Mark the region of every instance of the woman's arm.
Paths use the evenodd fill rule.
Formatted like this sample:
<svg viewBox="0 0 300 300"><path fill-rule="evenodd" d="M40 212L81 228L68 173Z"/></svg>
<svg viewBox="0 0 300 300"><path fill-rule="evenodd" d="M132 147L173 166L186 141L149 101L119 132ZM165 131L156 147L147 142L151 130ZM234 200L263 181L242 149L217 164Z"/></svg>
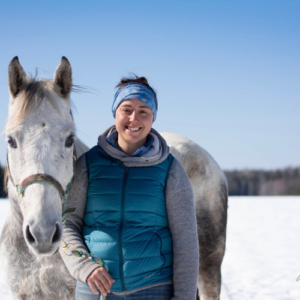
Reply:
<svg viewBox="0 0 300 300"><path fill-rule="evenodd" d="M85 157L83 154L78 160L75 166L74 175L74 179L67 202L67 208L75 207L76 209L75 213L67 216L63 237L65 243L71 244L79 251L85 253L89 252L84 243L82 236L82 230L86 207L88 183L88 175ZM95 284L104 296L110 291L111 286L114 281L104 268L100 267L97 263L91 261L85 258L80 258L76 256L66 256L63 252L62 246L60 248L60 253L71 275L79 281L88 283L94 293L99 294L99 291L95 288Z"/></svg>
<svg viewBox="0 0 300 300"><path fill-rule="evenodd" d="M173 241L173 276L174 296L171 300L187 300L196 299L198 273L199 269L199 252L196 217L193 192L191 184L185 171L180 163L177 159L174 159L167 181L166 190L166 204L169 226Z"/></svg>
<svg viewBox="0 0 300 300"><path fill-rule="evenodd" d="M87 254L88 251L83 240L82 233L83 222L85 213L87 197L88 179L88 175L85 157L83 154L77 161L75 165L74 176L74 180L69 193L67 201L66 208L77 208L74 214L67 215L63 235L64 242L68 244L72 244L77 250ZM71 275L78 281L85 282L94 269L99 268L98 264L85 258L80 258L73 255L71 256L66 256L63 252L62 245L60 251L61 256Z"/></svg>

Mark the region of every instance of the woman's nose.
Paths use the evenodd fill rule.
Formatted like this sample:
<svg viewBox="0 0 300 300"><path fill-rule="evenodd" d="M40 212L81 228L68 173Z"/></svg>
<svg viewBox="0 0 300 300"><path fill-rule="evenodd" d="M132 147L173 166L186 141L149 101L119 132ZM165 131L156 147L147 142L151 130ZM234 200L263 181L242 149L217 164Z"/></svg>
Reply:
<svg viewBox="0 0 300 300"><path fill-rule="evenodd" d="M134 110L130 116L130 120L131 122L136 121L138 121L138 116L136 112Z"/></svg>

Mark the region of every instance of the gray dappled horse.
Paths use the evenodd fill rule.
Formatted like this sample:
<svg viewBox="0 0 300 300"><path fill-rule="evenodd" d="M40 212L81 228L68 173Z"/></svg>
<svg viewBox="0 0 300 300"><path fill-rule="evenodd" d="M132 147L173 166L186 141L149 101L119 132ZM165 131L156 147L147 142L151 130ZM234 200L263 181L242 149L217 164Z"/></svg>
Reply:
<svg viewBox="0 0 300 300"><path fill-rule="evenodd" d="M72 117L69 97L72 87L72 70L68 61L64 56L55 72L53 80L38 80L26 76L16 56L9 65L9 90L10 94L9 115L5 130L8 143L7 168L7 188L11 206L3 230L0 244L1 270L13 294L14 299L74 300L75 281L67 271L57 250L62 237L62 218L63 208L62 203L66 198L66 193L73 176L73 155L77 153L78 157L88 149L76 136L75 125ZM183 136L169 133L162 133L171 148L171 152L182 164L191 180L194 192L197 218L200 254L198 289L202 300L219 300L221 281L220 269L225 249L227 213L227 186L225 176L217 164L205 150Z"/></svg>

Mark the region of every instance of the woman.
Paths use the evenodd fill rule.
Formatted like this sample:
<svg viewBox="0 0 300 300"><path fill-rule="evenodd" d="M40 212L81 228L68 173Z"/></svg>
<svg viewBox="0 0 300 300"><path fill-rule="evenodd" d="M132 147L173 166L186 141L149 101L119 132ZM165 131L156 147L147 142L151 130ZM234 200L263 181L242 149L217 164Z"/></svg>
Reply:
<svg viewBox="0 0 300 300"><path fill-rule="evenodd" d="M76 164L74 180L68 200L68 207L76 207L76 213L68 216L64 231L64 240L81 252L92 253L103 260L109 268L109 273L95 262L81 257L61 255L71 274L77 280L76 291L76 299L100 299L99 290L108 300L127 299L149 300L154 299L163 300L196 299L198 268L198 244L195 212L192 188L186 173L180 163L171 155L164 139L151 127L157 116L157 101L156 94L144 77L123 78L119 84L112 107L115 125L107 129L98 139L98 145L80 157Z"/></svg>

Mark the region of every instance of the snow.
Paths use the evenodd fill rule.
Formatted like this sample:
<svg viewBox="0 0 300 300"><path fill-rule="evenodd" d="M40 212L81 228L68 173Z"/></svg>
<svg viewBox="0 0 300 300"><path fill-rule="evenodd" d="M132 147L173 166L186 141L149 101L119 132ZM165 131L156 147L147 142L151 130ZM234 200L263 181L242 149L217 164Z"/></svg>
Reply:
<svg viewBox="0 0 300 300"><path fill-rule="evenodd" d="M9 201L7 200L0 199L0 230L2 233L2 228L3 228L6 216L9 209ZM0 299L3 300L13 300L12 296L8 287L3 280L1 272L0 273Z"/></svg>
<svg viewBox="0 0 300 300"><path fill-rule="evenodd" d="M250 299L261 300L293 300L300 299L300 281L296 281L300 273L300 239L298 235L300 231L300 224L298 217L300 210L300 197L229 197L226 252L222 267L222 283L221 300L246 300ZM0 200L0 231L2 229L9 206L8 200ZM0 276L0 300L13 300L9 290Z"/></svg>

